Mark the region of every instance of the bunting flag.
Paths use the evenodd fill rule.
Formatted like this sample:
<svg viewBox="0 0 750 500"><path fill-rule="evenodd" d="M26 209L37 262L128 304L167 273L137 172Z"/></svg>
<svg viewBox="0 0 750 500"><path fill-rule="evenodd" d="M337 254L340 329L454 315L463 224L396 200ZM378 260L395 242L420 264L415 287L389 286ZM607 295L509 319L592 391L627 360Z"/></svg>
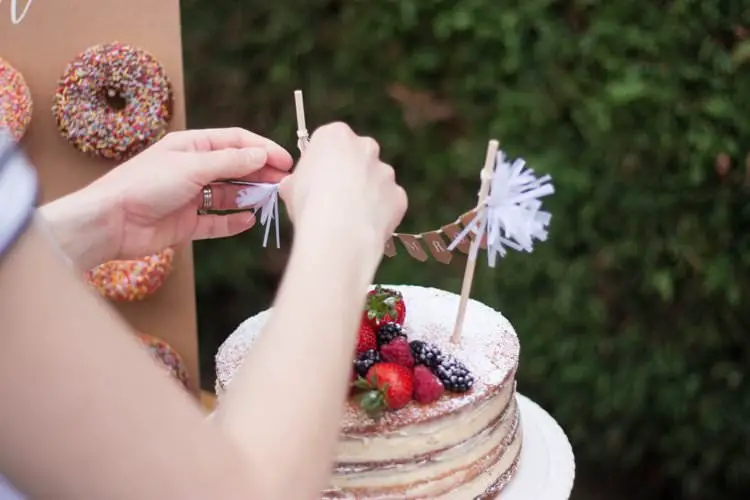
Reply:
<svg viewBox="0 0 750 500"><path fill-rule="evenodd" d="M495 267L498 257L503 258L509 249L525 252L533 252L534 241L546 241L551 214L543 209L541 199L554 193L550 175L537 177L532 169L528 168L523 159L509 160L505 153L495 149L496 153L489 180L489 191L479 206L460 215L455 221L435 230L421 233L394 233L385 245L384 256L391 257L398 255L400 246L411 258L424 262L431 258L443 264L449 264L453 257L453 251L457 250L475 260L479 249L487 250L488 263L490 267ZM265 229L263 244L266 248L272 224L275 228L277 249L280 245L278 212L279 185L236 181L227 182L246 186L238 194L236 201L238 208L249 208L259 215L259 222ZM305 122L301 91L295 91L298 127L297 134L299 152L303 154L309 138ZM492 160L491 154L488 158L487 168ZM471 245L478 238L478 245Z"/></svg>

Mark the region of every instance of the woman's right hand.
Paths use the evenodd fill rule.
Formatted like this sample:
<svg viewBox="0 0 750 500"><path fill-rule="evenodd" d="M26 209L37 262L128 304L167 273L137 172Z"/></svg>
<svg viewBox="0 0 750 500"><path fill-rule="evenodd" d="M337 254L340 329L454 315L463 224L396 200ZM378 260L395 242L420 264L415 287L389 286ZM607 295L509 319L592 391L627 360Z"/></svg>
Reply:
<svg viewBox="0 0 750 500"><path fill-rule="evenodd" d="M345 123L333 123L321 127L314 132L308 145L293 174L282 181L280 192L298 231L312 231L319 238L341 238L372 247L382 254L382 248L403 217L407 207L407 197L403 188L396 183L393 168L379 160L380 150L378 143L371 138L359 136Z"/></svg>

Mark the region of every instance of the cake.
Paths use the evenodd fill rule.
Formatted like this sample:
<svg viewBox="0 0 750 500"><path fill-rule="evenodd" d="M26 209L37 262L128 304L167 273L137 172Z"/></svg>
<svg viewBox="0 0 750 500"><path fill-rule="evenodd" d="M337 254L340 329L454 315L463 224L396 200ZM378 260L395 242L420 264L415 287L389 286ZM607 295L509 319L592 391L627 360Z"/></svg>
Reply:
<svg viewBox="0 0 750 500"><path fill-rule="evenodd" d="M517 469L522 442L522 430L515 389L515 377L519 356L519 341L511 324L502 314L475 300L468 303L461 340L458 346L450 341L459 301L456 294L434 288L384 285L385 289L402 298L406 308L405 316L392 310L375 317L378 335L384 335L396 345L398 335L405 335L412 348L412 357L422 373L432 371L444 386L437 400L424 404L412 400L374 416L362 410L362 398L356 393L349 398L342 420L338 449L329 488L320 495L324 499L492 499L511 481ZM217 353L217 394L221 404L221 394L228 386L269 316L270 309L245 320L222 345ZM470 372L456 384L421 350L426 345L438 350L440 363L464 367ZM352 366L355 372L373 361L381 361L369 369L359 382L374 381L369 370L391 363L381 359L369 360L365 351ZM418 388L417 366L413 369L414 397L421 399L430 392ZM380 346L383 359L389 351ZM374 315L363 315L363 324Z"/></svg>

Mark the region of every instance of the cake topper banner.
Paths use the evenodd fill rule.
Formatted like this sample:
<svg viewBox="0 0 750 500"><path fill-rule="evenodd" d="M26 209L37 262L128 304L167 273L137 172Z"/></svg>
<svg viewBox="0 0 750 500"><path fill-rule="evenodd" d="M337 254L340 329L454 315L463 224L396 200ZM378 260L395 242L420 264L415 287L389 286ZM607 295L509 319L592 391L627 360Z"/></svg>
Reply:
<svg viewBox="0 0 750 500"><path fill-rule="evenodd" d="M503 152L498 150L499 144L491 140L482 174L477 206L461 215L453 222L438 229L421 233L394 233L385 244L384 255L391 258L398 254L398 241L410 257L423 262L432 258L443 264L449 264L456 249L469 256L469 261L475 261L480 248L487 250L488 266L494 267L498 257L504 257L509 249L532 253L534 241L546 241L548 234L547 228L551 220L551 213L541 210L542 203L539 199L554 193L550 175L536 177L532 169L527 168L524 160L518 159L511 162ZM260 214L259 221L265 228L263 247L267 246L272 222L275 227L277 248L280 247L278 208L279 185L228 180L224 182L247 186L237 196L236 203L239 208L248 208ZM297 147L302 155L309 141L302 94L299 90L294 92L297 122Z"/></svg>

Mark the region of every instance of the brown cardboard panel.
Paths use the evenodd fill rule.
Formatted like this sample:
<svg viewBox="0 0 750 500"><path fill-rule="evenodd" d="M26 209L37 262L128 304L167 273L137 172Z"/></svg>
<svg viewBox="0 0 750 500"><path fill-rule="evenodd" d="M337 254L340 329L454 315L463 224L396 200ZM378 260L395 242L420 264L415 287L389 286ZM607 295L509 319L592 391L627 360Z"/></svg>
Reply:
<svg viewBox="0 0 750 500"><path fill-rule="evenodd" d="M88 157L69 146L58 134L51 110L56 84L66 65L79 53L93 45L115 41L125 42L147 49L165 66L175 91L174 114L170 130L179 130L185 127L184 91L179 0L130 0L126 1L100 0L0 0L0 55L22 72L30 88L34 102L34 112L31 124L22 144L40 173L44 202L49 201L83 187L116 166L115 162ZM173 274L157 294L143 302L117 306L129 322L140 331L162 338L173 346L183 356L195 384L199 382L192 254L190 247L178 251ZM18 9L13 16L13 6Z"/></svg>

